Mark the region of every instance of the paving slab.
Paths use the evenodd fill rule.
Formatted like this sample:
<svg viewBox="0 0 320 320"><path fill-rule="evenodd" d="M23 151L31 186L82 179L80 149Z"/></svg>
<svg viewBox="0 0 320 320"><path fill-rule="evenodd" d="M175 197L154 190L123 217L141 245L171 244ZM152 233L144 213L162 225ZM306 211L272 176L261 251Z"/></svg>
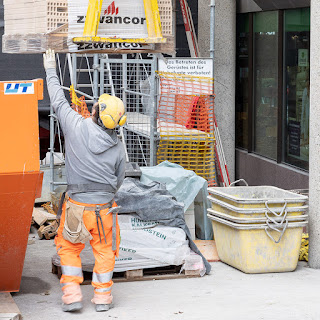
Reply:
<svg viewBox="0 0 320 320"><path fill-rule="evenodd" d="M59 282L56 276L51 273L51 257L56 251L52 240L38 240L36 235L31 235L27 251L23 273L20 292L12 295L25 320L61 319L66 320L72 319L85 320L92 318L96 320L105 319L134 320L149 319L156 320L160 319L207 320L232 320L236 319L255 320L259 319L282 320L294 319L305 320L312 319L316 320L320 319L319 297L320 287L320 270L310 269L305 262L300 262L296 271L287 273L255 274L251 275L245 274L221 262L212 262L212 271L210 275L199 278L118 283L114 285L113 293L114 299L114 308L105 313L96 313L90 301L93 294L93 288L89 285L81 286L84 298L84 310L76 314L69 314L61 311L61 294Z"/></svg>

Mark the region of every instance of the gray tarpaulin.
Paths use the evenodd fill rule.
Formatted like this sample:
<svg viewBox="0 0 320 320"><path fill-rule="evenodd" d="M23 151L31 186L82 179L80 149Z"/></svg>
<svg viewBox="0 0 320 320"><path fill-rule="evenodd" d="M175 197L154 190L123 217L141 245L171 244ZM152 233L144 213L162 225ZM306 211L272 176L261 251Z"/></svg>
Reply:
<svg viewBox="0 0 320 320"><path fill-rule="evenodd" d="M165 161L156 166L148 167L141 167L142 175L140 179L141 182L146 185L154 181L164 184L169 192L171 194L176 198L178 202L184 202L184 211L186 211L191 204L192 204L200 189L204 186L207 188L207 184L206 180L201 177L197 175L192 171L186 170L181 166L177 164Z"/></svg>
<svg viewBox="0 0 320 320"><path fill-rule="evenodd" d="M116 195L115 200L119 207L121 207L119 213L136 213L141 220L150 221L157 221L167 226L178 227L184 230L187 236L191 250L200 255L204 262L206 269L206 273L209 274L211 269L210 265L198 249L197 247L191 239L191 235L184 219L184 207L183 203L177 201L166 189L165 185L155 182L148 185L142 184L139 180L132 178L126 178Z"/></svg>
<svg viewBox="0 0 320 320"><path fill-rule="evenodd" d="M165 161L156 166L150 167L141 167L142 175L140 179L142 183L147 185L151 182L156 181L165 185L170 194L176 198L178 202L184 202L184 211L186 211L190 205L194 202L196 233L197 239L208 240L213 240L213 235L212 224L207 215L207 209L211 206L207 198L208 194L207 187L207 181L192 171L184 169L181 165Z"/></svg>

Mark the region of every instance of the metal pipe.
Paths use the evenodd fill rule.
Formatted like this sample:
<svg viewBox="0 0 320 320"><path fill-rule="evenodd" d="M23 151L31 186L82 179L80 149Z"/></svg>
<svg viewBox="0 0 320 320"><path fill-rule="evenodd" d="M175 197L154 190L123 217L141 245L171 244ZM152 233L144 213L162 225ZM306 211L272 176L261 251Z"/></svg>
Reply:
<svg viewBox="0 0 320 320"><path fill-rule="evenodd" d="M88 69L89 69L88 73L90 81L90 83L92 91L92 93L94 89L93 88L93 80L91 74L91 69L93 73L94 71L94 69L90 68L90 65L89 60L86 54L85 53L85 57Z"/></svg>
<svg viewBox="0 0 320 320"><path fill-rule="evenodd" d="M67 59L69 71L70 78L71 84L75 84L73 83L74 79L72 65L71 54L69 53L67 53Z"/></svg>
<svg viewBox="0 0 320 320"><path fill-rule="evenodd" d="M78 88L92 88L93 86L94 85L88 84L78 84Z"/></svg>
<svg viewBox="0 0 320 320"><path fill-rule="evenodd" d="M94 54L93 59L93 94L93 98L97 103L99 96L99 56L98 54Z"/></svg>
<svg viewBox="0 0 320 320"><path fill-rule="evenodd" d="M92 72L95 70L93 69L87 69L82 68L75 70L78 72Z"/></svg>
<svg viewBox="0 0 320 320"><path fill-rule="evenodd" d="M77 71L76 73L77 65L77 55L74 53L72 53L72 79L73 77L72 81L72 85L73 83L75 90L77 87Z"/></svg>
<svg viewBox="0 0 320 320"><path fill-rule="evenodd" d="M50 120L50 149L49 147L50 155L50 191L53 192L54 190L54 135L54 113L53 108L51 102L50 104L50 116L49 114Z"/></svg>
<svg viewBox="0 0 320 320"><path fill-rule="evenodd" d="M74 90L75 92L88 98L93 100L95 98L83 92L78 90ZM70 91L70 88L63 86L60 87L65 90Z"/></svg>
<svg viewBox="0 0 320 320"><path fill-rule="evenodd" d="M123 92L130 93L136 95L150 97L150 94L147 94L136 91L128 90L122 88L123 90Z"/></svg>
<svg viewBox="0 0 320 320"><path fill-rule="evenodd" d="M123 87L121 88L122 90L122 99L124 103L125 107L126 111L128 107L127 98L127 81L128 73L127 75L128 67L127 60L127 56L128 55L124 54L122 56L123 61L122 68L122 79ZM126 136L124 132L123 128L120 128L120 131L122 139L123 144L124 144L126 156L126 161L129 162L130 162L128 151L127 149Z"/></svg>
<svg viewBox="0 0 320 320"><path fill-rule="evenodd" d="M154 55L153 58L151 66L151 73L150 77L151 81L150 92L151 104L150 125L150 164L148 165L152 166L156 165L156 151L157 153L155 134L153 134L157 132L157 118L156 116L157 108L156 91L157 89L155 72L157 68L157 59Z"/></svg>
<svg viewBox="0 0 320 320"><path fill-rule="evenodd" d="M135 75L136 79L140 79L139 78L140 65L138 61L140 60L139 54L137 52L136 56L135 71ZM135 111L138 112L140 111L140 103L139 99L136 99L135 104ZM135 86L136 93L137 92L139 92L140 88L139 81L136 81Z"/></svg>
<svg viewBox="0 0 320 320"><path fill-rule="evenodd" d="M173 13L172 22L172 33L174 40L174 48L176 48L176 19L177 9L176 0L172 0L172 15ZM176 57L176 51L175 51L172 56L172 57Z"/></svg>
<svg viewBox="0 0 320 320"><path fill-rule="evenodd" d="M127 82L128 72L127 74L128 69L127 60L127 56L128 55L124 54L122 56L123 61L122 66L122 79L123 87L121 88L122 90L122 100L126 110L127 108L127 93L126 95ZM124 150L126 154L126 161L128 162L130 161L128 152L127 145L126 137L124 133L124 131L122 127L120 127L120 133L122 140L122 142L124 146ZM111 71L110 64L109 62L109 64L109 75ZM113 90L114 92L114 87Z"/></svg>
<svg viewBox="0 0 320 320"><path fill-rule="evenodd" d="M100 95L104 94L105 92L104 93L105 87L105 81L104 77L105 71L105 67L106 61L105 63L105 58L100 58L100 82L99 86L100 90Z"/></svg>
<svg viewBox="0 0 320 320"><path fill-rule="evenodd" d="M211 0L210 9L210 56L213 60L213 78L214 76L214 50L215 52L214 46L214 42L215 24L215 0Z"/></svg>

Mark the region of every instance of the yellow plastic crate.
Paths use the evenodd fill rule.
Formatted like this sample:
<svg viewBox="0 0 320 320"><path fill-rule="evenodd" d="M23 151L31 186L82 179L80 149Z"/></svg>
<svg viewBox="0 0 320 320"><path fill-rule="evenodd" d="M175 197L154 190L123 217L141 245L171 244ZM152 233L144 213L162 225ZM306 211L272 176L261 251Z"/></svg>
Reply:
<svg viewBox="0 0 320 320"><path fill-rule="evenodd" d="M216 211L212 209L208 208L207 211L208 213L213 215L219 218L227 220L234 223L245 224L258 224L265 223L270 220L264 215L258 216L245 216L240 217L235 215L224 213L220 211ZM303 211L298 211L299 215L289 215L289 212L285 218L285 219L289 222L293 222L304 221L308 219L308 214L304 214L300 213ZM276 217L274 216L272 217L277 223L281 222L284 218L283 216ZM299 210L300 208L304 208L305 207L300 207L296 209Z"/></svg>
<svg viewBox="0 0 320 320"><path fill-rule="evenodd" d="M283 216L286 210L288 217L295 216L300 216L305 214L309 206L294 207L296 206L288 206L288 203L284 209L284 202L282 203L282 207L276 207L272 204L270 207L272 211L268 210L268 209L265 205L260 207L248 206L248 208L236 206L224 201L218 199L212 196L208 196L208 199L211 203L212 210L219 212L223 214L230 215L239 218L247 219L252 218L266 218L266 214L274 218L277 216L273 213Z"/></svg>
<svg viewBox="0 0 320 320"><path fill-rule="evenodd" d="M275 208L282 207L286 204L287 207L299 207L304 206L308 198L308 197L275 187L271 186L240 186L238 187L230 187L226 188L220 187L216 187L208 188L209 194L214 198L230 204L238 208L254 209L255 208L266 208L266 201L270 208Z"/></svg>
<svg viewBox="0 0 320 320"><path fill-rule="evenodd" d="M214 236L219 257L223 262L240 270L246 273L258 273L281 272L287 272L295 270L298 262L303 227L307 225L307 221L301 222L289 222L285 231L279 243L275 243L266 233L267 224L241 224L233 223L224 219L219 218L209 213L208 216L212 221ZM269 233L274 239L278 239L280 233L269 229Z"/></svg>

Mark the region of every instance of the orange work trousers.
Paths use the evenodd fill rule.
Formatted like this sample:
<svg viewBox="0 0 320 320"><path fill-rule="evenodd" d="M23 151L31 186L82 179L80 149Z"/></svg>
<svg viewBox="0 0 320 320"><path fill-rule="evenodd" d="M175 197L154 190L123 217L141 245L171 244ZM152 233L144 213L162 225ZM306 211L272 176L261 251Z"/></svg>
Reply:
<svg viewBox="0 0 320 320"><path fill-rule="evenodd" d="M100 240L95 211L85 210L83 214L83 221L86 228L91 234L93 238L90 242L95 259L95 263L93 271L92 284L94 288L94 298L92 302L98 304L110 304L112 301L111 289L113 284L112 278L115 262L115 256L118 256L120 240L120 230L117 218L117 224L116 251L112 251L112 229L113 221L112 214L107 214L109 210L105 209L100 211L106 238L106 243L104 238L100 221L99 222L101 241ZM84 248L86 244L80 243L75 244L63 238L62 234L64 226L65 219L66 201L62 208L62 213L59 227L55 241L58 253L60 257L62 275L60 281L63 293L62 299L64 303L68 304L82 300L80 285L83 281L80 253ZM87 207L94 207L97 205L77 202L69 198L72 203ZM117 205L114 203L113 207ZM98 204L101 206L104 204Z"/></svg>

